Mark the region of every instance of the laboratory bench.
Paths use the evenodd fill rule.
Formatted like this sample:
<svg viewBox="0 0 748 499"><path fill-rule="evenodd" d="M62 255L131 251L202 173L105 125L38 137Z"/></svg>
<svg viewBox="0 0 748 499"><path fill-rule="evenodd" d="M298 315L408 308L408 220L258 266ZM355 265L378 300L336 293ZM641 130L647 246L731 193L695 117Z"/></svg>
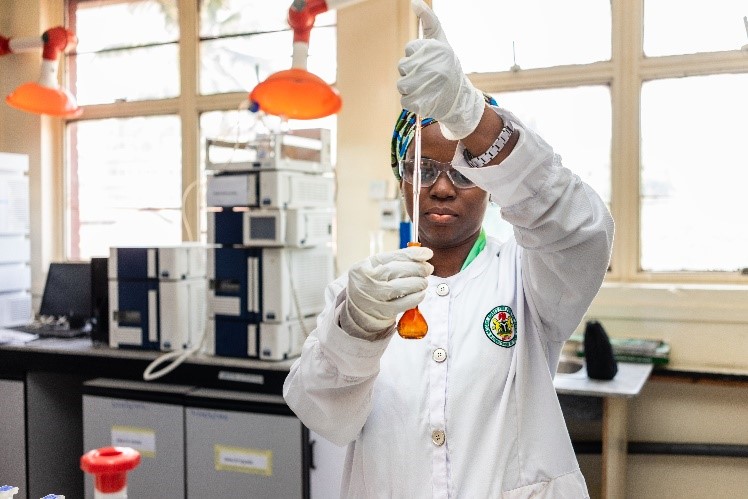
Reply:
<svg viewBox="0 0 748 499"><path fill-rule="evenodd" d="M142 380L146 366L165 352L130 349L115 349L103 344L95 344L88 338L61 339L45 338L22 344L8 344L0 346L0 375L21 374L33 371L47 372L86 377L109 377L127 380ZM201 387L281 395L283 383L292 363L292 359L276 362L211 356L199 354L190 357L178 368L158 379L162 383L197 385Z"/></svg>
<svg viewBox="0 0 748 499"><path fill-rule="evenodd" d="M326 458L342 460L344 449L332 446L302 426L282 400L282 385L294 359L275 362L200 355L190 357L174 370L152 382L143 382L143 373L148 365L164 352L110 348L87 339L56 339L46 338L23 344L0 344L0 446L4 453L3 472L25 478L29 498L41 497L52 492L73 497L91 497L83 494L85 480L78 463L84 449L84 401L88 396L92 404L105 402L97 411L122 409L111 402L117 398L137 400L142 403L170 404L184 409L184 421L222 421L237 440L243 432L232 429L229 424L254 425L273 438L280 432L293 433L292 442L286 446L296 453L294 459L304 467L300 476L299 497L315 497L310 492L315 482L334 483L337 475L323 464ZM627 444L627 402L636 397L649 378L736 383L748 383L748 375L739 373L709 373L654 367L649 364L619 363L619 372L611 382L589 380L582 359L563 359L554 383L567 419L592 408L599 407L598 420L602 421L602 460L603 498L624 497ZM221 448L233 462L264 462L262 453L246 456L251 444ZM214 456L186 456L183 465L219 469L219 445ZM208 439L200 445L209 447L210 427L191 433ZM188 436L189 427L177 432L168 426L158 431ZM311 447L324 448L323 460L312 456ZM288 463L288 449L278 449L275 454L279 464L283 455ZM118 430L123 438L133 438L126 426ZM111 426L96 431L114 435ZM143 426L153 429L162 423L155 421ZM159 420L174 420L172 416L161 414ZM263 471L252 469L251 476L261 476ZM9 480L0 473L0 481ZM276 427L273 418L282 423ZM317 474L307 472L313 467Z"/></svg>
<svg viewBox="0 0 748 499"><path fill-rule="evenodd" d="M139 467L141 474L130 478L142 482L143 468L149 465L148 495L136 494L135 483L129 488L133 497L187 497L183 490L191 490L190 498L244 496L235 492L247 486L258 492L256 497L325 497L327 493L311 493L315 490L337 490L339 484L329 478L330 466L343 458L345 448L335 447L303 426L282 399L282 386L293 359L276 362L197 355L187 359L173 371L151 382L143 382L144 369L164 352L121 349L95 344L89 338L61 339L44 338L23 344L0 344L0 447L4 456L0 463L0 482L12 482L22 490L16 499L34 499L53 493L72 498L92 498L92 478L81 471L78 463L88 441L104 442L93 448L138 439L145 451ZM185 474L184 484L170 478L179 473L178 464ZM116 418L138 418L140 423L124 424ZM150 444L155 456L155 441L159 440L157 459L147 453ZM165 469L155 467L158 460ZM186 474L187 469L201 471ZM97 417L86 417L87 411Z"/></svg>

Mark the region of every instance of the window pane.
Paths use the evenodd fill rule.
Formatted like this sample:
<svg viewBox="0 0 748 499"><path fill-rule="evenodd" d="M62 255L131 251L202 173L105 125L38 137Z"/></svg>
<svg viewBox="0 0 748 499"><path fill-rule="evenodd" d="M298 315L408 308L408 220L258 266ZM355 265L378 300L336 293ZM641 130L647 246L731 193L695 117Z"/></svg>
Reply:
<svg viewBox="0 0 748 499"><path fill-rule="evenodd" d="M611 15L609 2L596 0L525 0L520 2L505 0L473 0L469 1L433 0L434 8L466 72L508 71L515 63L523 69L573 64L582 64L611 59ZM513 55L513 44L516 54L516 61Z"/></svg>
<svg viewBox="0 0 748 499"><path fill-rule="evenodd" d="M645 83L642 89L641 256L642 268L646 271L732 271L748 266L748 198L745 194L745 187L748 183L748 160L744 143L748 135L748 99L744 96L748 83L748 75L716 75L664 80Z"/></svg>
<svg viewBox="0 0 748 499"><path fill-rule="evenodd" d="M205 95L239 91L249 91L273 73L290 68L291 62L293 33L286 20L291 3L269 2L262 0L227 0L215 1L203 0L200 4L200 93ZM316 16L311 34L307 69L329 83L334 83L336 76L336 37L335 26L336 15L334 10Z"/></svg>
<svg viewBox="0 0 748 499"><path fill-rule="evenodd" d="M71 2L71 24L79 40L75 52L67 56L68 66L68 85L76 97L79 104L84 105L176 97L179 93L179 59L178 41L179 33L176 0L96 0Z"/></svg>
<svg viewBox="0 0 748 499"><path fill-rule="evenodd" d="M258 83L277 71L285 70L291 68L292 42L292 32L288 30L282 32L210 40L201 42L200 62L201 60L200 87L202 95L237 91L249 91ZM309 54L307 61L307 69L329 83L334 83L336 76L336 33L334 27L316 28L311 35Z"/></svg>
<svg viewBox="0 0 748 499"><path fill-rule="evenodd" d="M611 180L611 108L609 87L597 86L582 86L572 88L552 89L502 93L494 95L499 104L512 112L530 128L538 132L562 158L563 165L571 170L592 186L605 202L610 206Z"/></svg>
<svg viewBox="0 0 748 499"><path fill-rule="evenodd" d="M644 0L644 53L649 56L659 56L730 50L737 50L748 43L743 17L748 14L748 5L745 0L712 0L707 4L700 2L685 2L681 0Z"/></svg>
<svg viewBox="0 0 748 499"><path fill-rule="evenodd" d="M75 66L75 83L70 89L76 94L78 105L84 105L169 98L179 96L178 53L178 46L174 44L147 48L130 49L69 56L69 62Z"/></svg>
<svg viewBox="0 0 748 499"><path fill-rule="evenodd" d="M72 8L74 29L78 39L77 52L87 53L116 48L129 48L178 41L179 35L176 0L74 0L70 2Z"/></svg>
<svg viewBox="0 0 748 499"><path fill-rule="evenodd" d="M611 126L610 94L607 87L577 87L572 88L509 92L494 95L499 105L511 111L528 127L538 132L562 158L563 164L577 174L597 191L606 203L610 207L611 177L610 168ZM484 220L484 229L501 240L506 240L512 233L511 225L501 218L498 206L491 205Z"/></svg>
<svg viewBox="0 0 748 499"><path fill-rule="evenodd" d="M284 30L288 30L287 16L292 2L284 2L261 0L200 0L200 38L220 37L240 34L259 33ZM336 14L334 10L315 16L314 26L329 26L335 24ZM310 40L310 44L315 44L313 31Z"/></svg>
<svg viewBox="0 0 748 499"><path fill-rule="evenodd" d="M67 209L70 239L68 253L72 259L86 259L92 256L106 256L110 246L175 244L181 241L181 156L180 121L175 115L82 121L69 124L68 128L72 169L69 180L69 192Z"/></svg>
<svg viewBox="0 0 748 499"><path fill-rule="evenodd" d="M70 2L71 24L78 38L78 44L74 53L67 56L68 68L67 83L80 105L105 104L120 101L134 101L175 97L179 95L179 30L176 0L115 0L106 2L80 0Z"/></svg>

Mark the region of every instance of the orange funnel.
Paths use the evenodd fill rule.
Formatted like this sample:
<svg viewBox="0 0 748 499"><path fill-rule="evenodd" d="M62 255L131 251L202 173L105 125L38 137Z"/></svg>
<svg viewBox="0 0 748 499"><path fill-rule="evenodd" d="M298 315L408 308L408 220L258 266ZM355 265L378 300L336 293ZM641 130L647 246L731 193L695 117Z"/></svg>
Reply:
<svg viewBox="0 0 748 499"><path fill-rule="evenodd" d="M75 100L69 92L62 88L54 88L43 86L37 83L27 83L20 86L6 97L6 102L13 107L23 111L69 118L79 117L83 110L78 108Z"/></svg>
<svg viewBox="0 0 748 499"><path fill-rule="evenodd" d="M280 116L290 119L312 119L324 117L338 112L343 104L338 91L332 87L319 77L303 69L293 68L275 73L259 84L253 89L249 96L251 101L258 104L261 110L269 114Z"/></svg>

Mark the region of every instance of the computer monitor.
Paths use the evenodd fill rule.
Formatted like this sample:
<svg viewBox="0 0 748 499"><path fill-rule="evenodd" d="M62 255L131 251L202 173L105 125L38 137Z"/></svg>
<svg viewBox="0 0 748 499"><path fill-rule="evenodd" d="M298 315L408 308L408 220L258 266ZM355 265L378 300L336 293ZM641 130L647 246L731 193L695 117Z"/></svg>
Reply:
<svg viewBox="0 0 748 499"><path fill-rule="evenodd" d="M39 312L40 316L66 317L70 321L88 321L91 317L92 311L91 288L92 279L90 262L54 262L50 263Z"/></svg>

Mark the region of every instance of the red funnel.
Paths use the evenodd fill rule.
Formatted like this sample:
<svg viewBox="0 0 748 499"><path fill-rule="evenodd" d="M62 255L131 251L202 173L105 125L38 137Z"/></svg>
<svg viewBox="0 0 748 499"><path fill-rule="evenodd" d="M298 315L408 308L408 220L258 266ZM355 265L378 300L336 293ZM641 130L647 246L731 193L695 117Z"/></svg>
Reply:
<svg viewBox="0 0 748 499"><path fill-rule="evenodd" d="M26 83L18 87L18 88L6 97L6 102L13 107L25 111L40 114L46 114L60 117L73 118L80 116L83 111L78 107L74 98L67 90L60 88L53 88L44 86L37 83Z"/></svg>
<svg viewBox="0 0 748 499"><path fill-rule="evenodd" d="M94 475L94 487L97 492L108 495L123 491L127 485L127 472L133 470L140 464L141 456L139 451L128 447L118 447L112 446L87 451L80 459L80 468L87 473Z"/></svg>
<svg viewBox="0 0 748 499"><path fill-rule="evenodd" d="M261 110L268 114L280 116L290 119L312 119L324 117L337 113L343 104L338 92L319 77L303 69L293 68L272 74L267 79L256 86L249 95L250 101L258 104Z"/></svg>

